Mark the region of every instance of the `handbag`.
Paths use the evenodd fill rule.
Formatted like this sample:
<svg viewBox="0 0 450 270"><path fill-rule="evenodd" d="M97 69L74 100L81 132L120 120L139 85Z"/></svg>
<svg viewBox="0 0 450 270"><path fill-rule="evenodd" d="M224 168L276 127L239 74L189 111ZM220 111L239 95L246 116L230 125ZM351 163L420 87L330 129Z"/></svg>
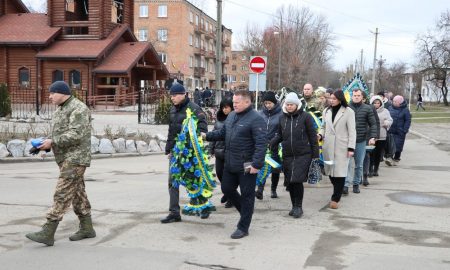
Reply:
<svg viewBox="0 0 450 270"><path fill-rule="evenodd" d="M312 159L309 169L308 173L308 177L307 182L310 184L316 184L320 181L322 180L321 170L320 165L320 161L317 157L316 159Z"/></svg>
<svg viewBox="0 0 450 270"><path fill-rule="evenodd" d="M396 146L394 136L393 134L389 132L387 135L386 140L387 140L386 145L386 152L385 156L388 157L393 157L395 152L396 152Z"/></svg>

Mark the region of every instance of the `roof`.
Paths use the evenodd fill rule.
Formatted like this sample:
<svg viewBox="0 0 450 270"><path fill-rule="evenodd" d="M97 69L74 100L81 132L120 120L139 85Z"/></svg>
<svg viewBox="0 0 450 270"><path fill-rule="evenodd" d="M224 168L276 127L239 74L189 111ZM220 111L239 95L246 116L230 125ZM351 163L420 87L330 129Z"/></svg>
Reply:
<svg viewBox="0 0 450 270"><path fill-rule="evenodd" d="M94 73L126 73L132 69L136 65L140 58L142 58L149 48L150 44L146 42L125 42L127 43L122 43L115 47L111 54L98 66L94 69Z"/></svg>
<svg viewBox="0 0 450 270"><path fill-rule="evenodd" d="M107 38L100 40L60 40L55 42L49 47L39 52L36 57L40 59L89 59L93 60L98 58L100 56L105 54L107 50L112 46L128 31L130 35L128 35L128 41L136 41L136 38L132 34L127 26L122 25L118 25L110 34Z"/></svg>
<svg viewBox="0 0 450 270"><path fill-rule="evenodd" d="M62 28L48 26L48 18L46 14L32 13L20 13L16 14L7 14L0 17L0 44L5 45L48 45L60 32Z"/></svg>

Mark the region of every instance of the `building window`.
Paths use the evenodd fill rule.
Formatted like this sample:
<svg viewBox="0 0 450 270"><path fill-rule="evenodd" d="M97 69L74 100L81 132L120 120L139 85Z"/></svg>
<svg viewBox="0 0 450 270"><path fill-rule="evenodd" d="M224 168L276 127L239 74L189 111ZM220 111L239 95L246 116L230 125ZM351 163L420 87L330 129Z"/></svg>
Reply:
<svg viewBox="0 0 450 270"><path fill-rule="evenodd" d="M190 56L189 61L189 67L192 68L193 66L194 61L194 57L192 56Z"/></svg>
<svg viewBox="0 0 450 270"><path fill-rule="evenodd" d="M190 23L193 23L193 14L191 10L189 13L189 19Z"/></svg>
<svg viewBox="0 0 450 270"><path fill-rule="evenodd" d="M232 65L232 71L236 71L236 65Z"/></svg>
<svg viewBox="0 0 450 270"><path fill-rule="evenodd" d="M158 8L158 17L167 17L167 5L159 5Z"/></svg>
<svg viewBox="0 0 450 270"><path fill-rule="evenodd" d="M162 63L167 64L167 54L165 53L158 53L158 55Z"/></svg>
<svg viewBox="0 0 450 270"><path fill-rule="evenodd" d="M191 33L189 36L189 45L192 46L193 46L193 36Z"/></svg>
<svg viewBox="0 0 450 270"><path fill-rule="evenodd" d="M64 79L64 72L61 70L54 70L52 73L52 82L59 81L63 81Z"/></svg>
<svg viewBox="0 0 450 270"><path fill-rule="evenodd" d="M159 29L158 32L158 40L161 41L167 41L167 35L168 33L167 29Z"/></svg>
<svg viewBox="0 0 450 270"><path fill-rule="evenodd" d="M241 82L246 82L246 76L241 76Z"/></svg>
<svg viewBox="0 0 450 270"><path fill-rule="evenodd" d="M204 29L204 20L202 17L201 22L201 28Z"/></svg>
<svg viewBox="0 0 450 270"><path fill-rule="evenodd" d="M199 16L197 15L195 15L195 25L197 25L198 27L199 23Z"/></svg>
<svg viewBox="0 0 450 270"><path fill-rule="evenodd" d="M146 5L140 5L139 13L139 17L148 17L148 6Z"/></svg>
<svg viewBox="0 0 450 270"><path fill-rule="evenodd" d="M200 38L201 37L197 36L195 38L195 47L198 48L199 48L200 44Z"/></svg>
<svg viewBox="0 0 450 270"><path fill-rule="evenodd" d="M242 67L241 65L241 70L244 71L246 71L247 70L247 66L243 65Z"/></svg>
<svg viewBox="0 0 450 270"><path fill-rule="evenodd" d="M71 70L69 74L69 83L70 87L76 89L80 89L81 87L81 72L77 70Z"/></svg>
<svg viewBox="0 0 450 270"><path fill-rule="evenodd" d="M31 86L30 85L30 72L29 68L23 67L19 69L19 85L25 87Z"/></svg>
<svg viewBox="0 0 450 270"><path fill-rule="evenodd" d="M237 58L236 54L232 54L232 60L236 60Z"/></svg>
<svg viewBox="0 0 450 270"><path fill-rule="evenodd" d="M148 41L148 30L146 29L139 29L138 34L138 40L141 41Z"/></svg>
<svg viewBox="0 0 450 270"><path fill-rule="evenodd" d="M242 56L241 60L245 61L246 59L246 55L242 55Z"/></svg>

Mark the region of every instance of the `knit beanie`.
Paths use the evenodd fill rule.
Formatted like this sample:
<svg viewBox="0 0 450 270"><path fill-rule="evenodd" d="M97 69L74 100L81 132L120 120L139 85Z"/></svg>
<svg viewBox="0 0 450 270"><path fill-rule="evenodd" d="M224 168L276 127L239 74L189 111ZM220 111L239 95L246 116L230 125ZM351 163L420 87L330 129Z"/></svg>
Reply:
<svg viewBox="0 0 450 270"><path fill-rule="evenodd" d="M267 93L266 91L263 97L263 102L265 101L269 101L275 104L279 103L278 102L277 100L274 92L268 91Z"/></svg>
<svg viewBox="0 0 450 270"><path fill-rule="evenodd" d="M288 93L285 98L284 102L287 103L294 104L298 106L300 105L300 99L299 99L297 94L293 92L289 93Z"/></svg>
<svg viewBox="0 0 450 270"><path fill-rule="evenodd" d="M173 83L170 89L170 95L172 95L185 94L186 92L186 91L182 84L177 83Z"/></svg>
<svg viewBox="0 0 450 270"><path fill-rule="evenodd" d="M404 98L402 96L398 95L394 97L393 100L395 102L399 104L402 104L404 102Z"/></svg>
<svg viewBox="0 0 450 270"><path fill-rule="evenodd" d="M58 93L66 95L71 95L71 90L69 86L66 82L62 81L55 81L55 82L51 84L49 88L49 92L54 93Z"/></svg>

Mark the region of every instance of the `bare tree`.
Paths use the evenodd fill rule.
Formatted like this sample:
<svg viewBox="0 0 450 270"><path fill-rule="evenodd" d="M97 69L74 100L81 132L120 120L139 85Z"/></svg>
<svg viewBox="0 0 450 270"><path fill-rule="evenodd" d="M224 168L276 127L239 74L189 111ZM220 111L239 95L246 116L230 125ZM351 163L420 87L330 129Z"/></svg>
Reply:
<svg viewBox="0 0 450 270"><path fill-rule="evenodd" d="M286 7L282 5L276 12L276 17L273 21L272 25L260 30L257 26L247 27L244 39L241 45L242 49L256 53L263 54L268 56L268 68L267 73L269 86L278 86L278 74L280 70L281 85L295 89L301 89L306 82L312 82L315 86L322 85L327 85L325 73L332 72L328 63L335 48L332 44L333 39L330 28L324 17L315 15L307 8L298 8L291 5Z"/></svg>
<svg viewBox="0 0 450 270"><path fill-rule="evenodd" d="M418 57L420 67L430 76L427 76L428 80L441 90L443 102L444 102L445 106L449 106L447 97L448 91L448 86L447 86L450 75L450 9L442 13L433 31L429 29L428 33L419 36L417 41L418 49Z"/></svg>

